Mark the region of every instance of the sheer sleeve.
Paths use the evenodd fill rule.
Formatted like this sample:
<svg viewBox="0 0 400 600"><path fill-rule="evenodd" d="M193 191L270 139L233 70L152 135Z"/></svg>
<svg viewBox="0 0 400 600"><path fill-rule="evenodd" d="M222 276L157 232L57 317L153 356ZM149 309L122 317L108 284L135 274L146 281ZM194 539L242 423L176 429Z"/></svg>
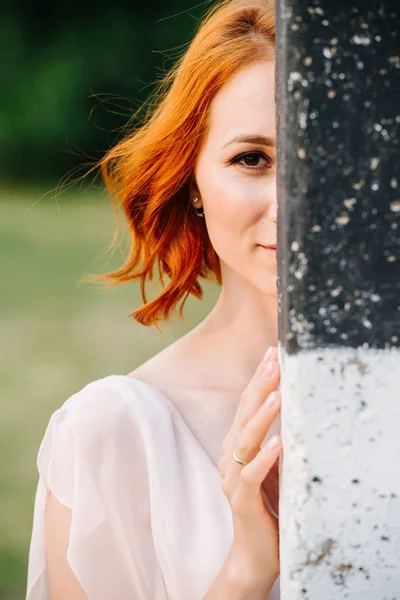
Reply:
<svg viewBox="0 0 400 600"><path fill-rule="evenodd" d="M149 493L149 477L145 444L141 435L140 419L123 395L100 381L90 384L67 400L51 417L40 447L37 461L39 477L35 500L33 526L29 557L27 600L50 600L44 540L44 520L47 494L50 490L58 501L73 511L67 557L69 564L89 600L165 600L166 596L153 542Z"/></svg>

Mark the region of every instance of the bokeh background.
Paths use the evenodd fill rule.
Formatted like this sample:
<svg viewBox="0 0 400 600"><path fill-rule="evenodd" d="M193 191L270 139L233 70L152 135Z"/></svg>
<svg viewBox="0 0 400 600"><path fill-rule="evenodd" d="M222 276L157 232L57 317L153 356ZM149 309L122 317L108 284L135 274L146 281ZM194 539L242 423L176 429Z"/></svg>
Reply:
<svg viewBox="0 0 400 600"><path fill-rule="evenodd" d="M149 2L118 0L104 4L88 0L57 3L44 0L37 2L3 3L0 24L1 86L0 103L0 531L0 600L20 600L25 597L27 564L37 478L36 455L50 416L69 396L90 381L114 373L124 375L193 327L210 309L217 297L219 289L212 284L204 285L205 301L190 299L186 305L183 322L177 317L163 327L162 334L139 325L127 315L142 302L137 284L112 289L97 287L81 281L86 274L106 272L121 264L127 248L123 240L113 254L106 252L113 236L115 221L111 205L99 179L87 179L70 187L64 184L77 178L119 138L132 115L153 90L156 83L188 43L209 2L197 4L195 0L156 0Z"/></svg>

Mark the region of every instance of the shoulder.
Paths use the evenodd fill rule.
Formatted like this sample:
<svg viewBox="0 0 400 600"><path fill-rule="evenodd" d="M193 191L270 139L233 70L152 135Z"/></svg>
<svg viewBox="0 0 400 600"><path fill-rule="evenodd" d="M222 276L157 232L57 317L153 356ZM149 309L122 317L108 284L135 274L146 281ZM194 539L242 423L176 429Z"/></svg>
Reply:
<svg viewBox="0 0 400 600"><path fill-rule="evenodd" d="M65 432L84 442L92 444L100 441L104 442L117 440L121 442L125 437L131 437L134 430L140 433L146 422L154 420L156 414L168 412L168 405L159 392L146 383L123 375L109 375L103 378L92 381L70 396L51 416L47 429L57 429L60 433Z"/></svg>
<svg viewBox="0 0 400 600"><path fill-rule="evenodd" d="M171 399L174 405L180 405L186 397L190 396L194 388L202 388L204 384L203 372L199 366L199 349L192 330L171 344L129 373L128 377L144 382L167 398Z"/></svg>
<svg viewBox="0 0 400 600"><path fill-rule="evenodd" d="M92 381L68 398L51 416L40 445L37 460L37 467L46 485L63 504L69 507L73 506L73 496L77 480L84 472L88 483L93 478L107 479L117 484L127 476L126 470L132 470L134 463L137 477L142 477L147 467L146 457L149 446L153 446L155 437L152 432L156 424L165 427L168 422L168 409L157 396L156 392L148 385L121 375L110 375L98 380Z"/></svg>

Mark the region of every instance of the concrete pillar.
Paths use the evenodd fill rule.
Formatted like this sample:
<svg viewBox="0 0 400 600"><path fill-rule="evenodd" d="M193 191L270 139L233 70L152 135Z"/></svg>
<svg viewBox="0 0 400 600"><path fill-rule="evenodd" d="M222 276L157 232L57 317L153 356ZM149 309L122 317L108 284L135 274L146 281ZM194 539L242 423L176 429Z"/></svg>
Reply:
<svg viewBox="0 0 400 600"><path fill-rule="evenodd" d="M280 533L281 547L281 600L383 600L400 599L400 0L367 1L333 0L310 1L276 0L277 37L278 235L279 348L281 368L283 458L281 465Z"/></svg>

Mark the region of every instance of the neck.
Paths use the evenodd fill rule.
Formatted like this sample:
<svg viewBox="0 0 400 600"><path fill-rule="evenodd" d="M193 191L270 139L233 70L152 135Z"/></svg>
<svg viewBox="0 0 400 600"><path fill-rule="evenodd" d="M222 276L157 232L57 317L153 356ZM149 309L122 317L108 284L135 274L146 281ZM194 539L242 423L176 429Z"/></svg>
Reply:
<svg viewBox="0 0 400 600"><path fill-rule="evenodd" d="M202 348L206 350L207 361L209 365L216 365L216 370L221 382L230 382L233 387L242 387L250 381L258 365L270 345L277 346L278 342L278 299L275 285L271 287L271 296L255 288L246 281L224 281L221 293L215 306L205 319L193 332L199 343Z"/></svg>

